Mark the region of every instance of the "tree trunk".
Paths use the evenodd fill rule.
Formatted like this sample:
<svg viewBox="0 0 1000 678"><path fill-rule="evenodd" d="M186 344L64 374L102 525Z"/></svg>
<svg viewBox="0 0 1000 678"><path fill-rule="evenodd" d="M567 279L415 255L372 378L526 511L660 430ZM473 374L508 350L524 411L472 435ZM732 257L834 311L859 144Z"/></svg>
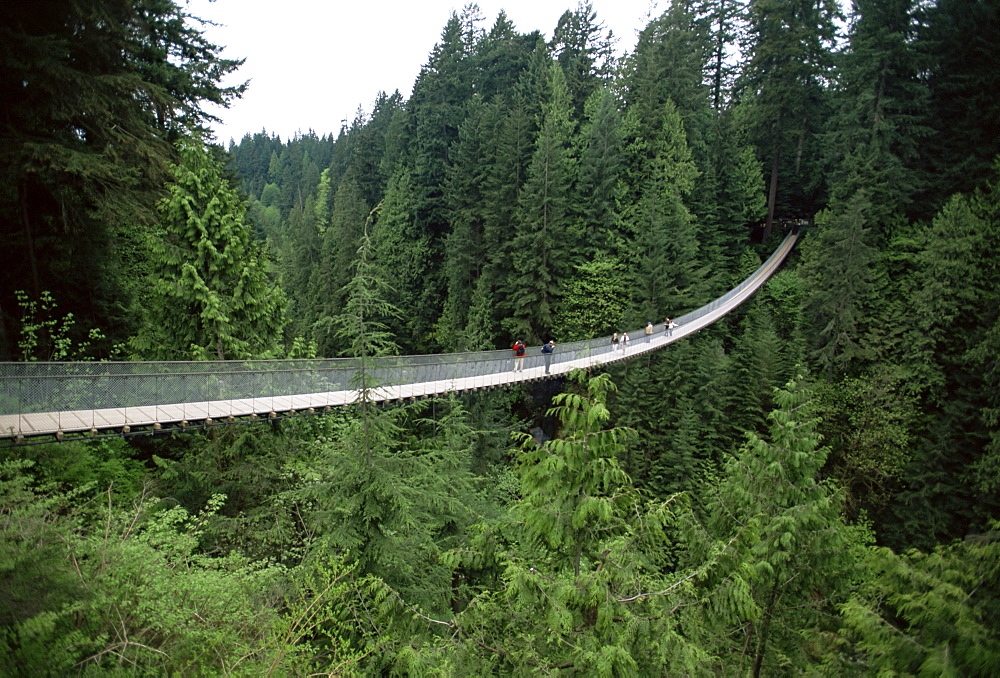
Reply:
<svg viewBox="0 0 1000 678"><path fill-rule="evenodd" d="M779 574L776 572L764 611L761 627L759 632L752 673L753 678L759 678L763 659L765 654L770 624L772 620L779 592Z"/></svg>
<svg viewBox="0 0 1000 678"><path fill-rule="evenodd" d="M780 157L780 148L776 145L773 155L768 198L768 208L763 237L763 241L766 242L770 235L774 217Z"/></svg>
<svg viewBox="0 0 1000 678"><path fill-rule="evenodd" d="M40 280L34 246L33 237L27 204L27 186L19 185L18 190L21 213L25 236L25 247L29 265L29 269L31 273L32 295L34 299L39 299L41 295Z"/></svg>

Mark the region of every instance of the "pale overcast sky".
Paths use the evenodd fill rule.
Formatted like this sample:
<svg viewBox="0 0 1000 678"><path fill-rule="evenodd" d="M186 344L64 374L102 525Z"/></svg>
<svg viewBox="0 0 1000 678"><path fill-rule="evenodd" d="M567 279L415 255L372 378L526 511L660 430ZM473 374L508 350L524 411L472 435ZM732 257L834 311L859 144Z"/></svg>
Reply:
<svg viewBox="0 0 1000 678"><path fill-rule="evenodd" d="M287 140L298 132L337 133L343 120L353 121L359 108L369 114L379 91L391 93L397 89L408 100L415 80L453 11L460 13L466 3L449 0L219 0L187 0L188 13L221 25L205 28L208 39L224 48L223 57L247 59L230 84L250 79L249 91L229 109L213 110L223 121L214 128L219 141L227 146L231 138L238 142L244 134L265 131ZM489 30L502 8L520 34L540 30L549 40L562 12L577 8L577 0L479 0L484 29ZM597 19L615 34L619 53L634 50L637 32L669 6L668 0L592 0Z"/></svg>

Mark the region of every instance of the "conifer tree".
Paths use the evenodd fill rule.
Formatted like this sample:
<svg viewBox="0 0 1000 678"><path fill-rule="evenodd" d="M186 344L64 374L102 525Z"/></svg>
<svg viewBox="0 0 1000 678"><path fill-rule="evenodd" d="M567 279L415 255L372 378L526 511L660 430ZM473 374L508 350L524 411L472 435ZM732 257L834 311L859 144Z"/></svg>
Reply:
<svg viewBox="0 0 1000 678"><path fill-rule="evenodd" d="M610 78L613 67L612 34L602 35L605 27L598 21L591 2L580 1L575 10L566 10L561 16L553 33L553 38L549 46L555 60L563 71L574 117L578 119L582 117L585 103L594 91Z"/></svg>
<svg viewBox="0 0 1000 678"><path fill-rule="evenodd" d="M900 348L908 372L907 386L921 395L928 426L918 434L915 456L906 474L906 483L894 502L899 521L891 543L927 547L965 534L971 529L980 529L1000 508L1000 496L994 486L987 492L968 482L984 459L997 423L986 411L993 397L985 380L992 372L982 372L982 344L989 341L1000 310L1000 270L993 257L981 256L999 247L997 183L993 181L987 190L978 191L971 197L957 195L944 206L926 233L926 242L916 256L914 293L906 317L928 320L909 324Z"/></svg>
<svg viewBox="0 0 1000 678"><path fill-rule="evenodd" d="M625 321L636 323L666 315L679 315L681 311L694 307L699 298L704 272L699 267L699 244L694 234L692 215L683 202L693 187L697 172L686 144L680 116L669 99L663 106L655 135L648 143L638 142L633 148L639 151L646 145L649 158L642 163L641 175L634 179L640 188L636 201L623 217L630 236L627 246L630 260L635 263L631 269L633 310L637 314Z"/></svg>
<svg viewBox="0 0 1000 678"><path fill-rule="evenodd" d="M842 607L842 614L848 635L853 642L849 653L841 657L840 671L904 675L988 675L1000 662L1000 646L997 641L1000 600L1000 543L994 537L999 526L994 521L989 533L972 536L967 540L939 546L927 553L914 550L899 555L886 548L872 549L864 565L866 576L857 594Z"/></svg>
<svg viewBox="0 0 1000 678"><path fill-rule="evenodd" d="M707 36L696 16L690 2L674 2L663 14L652 21L641 31L634 54L630 56L626 72L628 105L637 108L645 129L655 129L655 121L661 107L668 99L680 113L688 147L700 163L705 159L705 137L710 118L710 104L703 74L708 52Z"/></svg>
<svg viewBox="0 0 1000 678"><path fill-rule="evenodd" d="M767 414L773 407L773 392L784 380L788 367L781 358L781 342L776 330L770 308L758 299L753 299L741 321L739 334L735 338L732 352L731 373L726 387L732 408L730 415L731 424L738 430L744 432L763 431Z"/></svg>
<svg viewBox="0 0 1000 678"><path fill-rule="evenodd" d="M736 129L732 115L728 112L716 118L716 124L709 132L709 161L706 175L698 182L707 184L703 190L713 197L713 204L707 209L702 205L701 221L698 236L706 251L704 259L708 264L728 272L728 276L720 275L716 277L718 291L728 290L741 279L737 273L740 256L750 236L750 225L758 222L766 216L767 194L761 165L752 146L745 140L745 134Z"/></svg>
<svg viewBox="0 0 1000 678"><path fill-rule="evenodd" d="M813 324L818 330L814 335L813 355L820 368L828 372L845 368L865 358L863 339L866 329L864 309L872 288L873 275L871 271L876 253L870 242L872 231L868 221L871 204L865 190L858 190L846 204L837 204L816 216L816 227L812 237L804 245L805 258L802 274L810 290L808 305Z"/></svg>
<svg viewBox="0 0 1000 678"><path fill-rule="evenodd" d="M700 22L707 25L707 31L709 35L709 56L705 68L706 78L710 87L712 107L717 112L722 112L729 102L729 96L737 74L736 60L734 56L738 48L739 38L745 28L747 0L703 0L696 4Z"/></svg>
<svg viewBox="0 0 1000 678"><path fill-rule="evenodd" d="M420 405L382 409L374 406L374 392L382 385L378 373L379 360L399 352L393 333L399 312L388 299L391 292L373 256L373 246L369 233L375 217L374 209L363 226L350 281L345 289L346 305L334 321L339 342L358 363L353 387L359 392L355 411L338 436L320 438L302 459L292 463L292 471L314 479L287 492L284 497L309 505L305 521L319 537L310 556L314 559L331 550L356 564L361 572L377 576L406 600L439 613L447 600L448 571L437 562L443 539L454 537L452 532L471 521L469 510L471 489L466 454L472 438L465 411L455 400L440 406L446 413L426 420Z"/></svg>
<svg viewBox="0 0 1000 678"><path fill-rule="evenodd" d="M798 631L802 628L819 635L821 620L834 609L848 568L853 566L849 535L840 518L836 491L817 478L829 450L821 447L811 406L811 393L794 381L775 393L776 409L770 412L767 438L749 432L747 442L727 464L722 482L705 497L706 535L719 556L698 585L710 601L705 609L707 623L717 631L719 658L727 670L741 670L756 676L769 674L787 660L799 667L806 666L805 643ZM692 552L696 559L704 553L698 547Z"/></svg>
<svg viewBox="0 0 1000 678"><path fill-rule="evenodd" d="M483 105L480 99L473 99L469 105L469 112L461 127L458 141L449 156L446 198L449 208L451 231L446 237L444 269L448 285L448 296L445 301L443 314L437 325L438 343L448 350L462 350L475 347L466 336L468 331L476 333L468 324L468 313L472 305L472 298L487 257L487 244L484 239L484 228L490 206L487 202L485 192L487 177L493 166L492 150L495 142L497 118L500 112L498 105Z"/></svg>
<svg viewBox="0 0 1000 678"><path fill-rule="evenodd" d="M78 340L98 326L115 342L124 341L136 326L132 303L142 295L147 273L145 240L154 232L156 206L179 158L173 142L215 119L204 107L209 103L226 107L243 93L246 84L220 85L243 61L220 58L221 48L204 38L201 23L187 12L187 5L170 0L136 3L119 0L97 1L7 4L0 27L0 96L4 111L0 147L0 235L8 246L0 254L0 307L5 325L11 321L15 290L25 290L37 301L46 289L80 320ZM11 359L14 332L0 333L0 358Z"/></svg>
<svg viewBox="0 0 1000 678"><path fill-rule="evenodd" d="M908 0L885 2L855 1L849 48L841 57L840 86L836 91L835 108L828 135L829 152L832 156L831 202L848 203L857 191L864 190L867 198L866 220L876 244L891 238L906 213L917 216L910 207L914 194L922 189L920 178L914 167L930 132L925 119L929 93L919 76L920 60L913 37L915 25L912 15L913 3Z"/></svg>
<svg viewBox="0 0 1000 678"><path fill-rule="evenodd" d="M549 70L548 99L543 107L543 120L525 183L518 197L517 225L518 231L512 243L513 276L506 286L512 308L509 331L526 341L539 341L548 334L557 316L561 283L570 275L580 244L568 237L569 207L576 165L570 144L575 124L572 118L563 71L553 64Z"/></svg>
<svg viewBox="0 0 1000 678"><path fill-rule="evenodd" d="M993 45L1000 41L1000 20L995 3L985 0L939 0L932 4L918 3L916 47L921 57L921 80L927 84L930 94L927 121L934 131L922 144L917 162L925 181L923 193L918 195L917 215L938 211L956 193L967 193L991 180L990 169L1000 152L1000 105L992 94L1000 88L1000 63Z"/></svg>
<svg viewBox="0 0 1000 678"><path fill-rule="evenodd" d="M750 57L738 83L739 114L769 171L767 224L764 235L766 240L777 209L785 216L813 213L819 184L814 169L821 157L815 144L815 135L827 113L823 87L831 65L831 50L836 30L835 20L840 16L837 4L829 0L750 0L750 29L745 50Z"/></svg>
<svg viewBox="0 0 1000 678"><path fill-rule="evenodd" d="M462 666L466 673L481 673L487 668L504 674L527 666L547 671L566 670L595 675L641 675L647 672L695 672L704 655L698 645L682 633L688 618L685 608L690 603L684 574L662 574L663 548L670 538L675 515L669 502L643 505L616 460L631 432L610 426L606 398L615 386L607 374L590 379L578 372L582 388L557 395L551 411L561 422L561 437L541 445L524 435L518 463L522 497L510 518L478 540L477 548L453 551L448 557L450 564L482 567L491 561L501 572L498 589L483 591L448 624L459 631L410 659L425 669L442 657Z"/></svg>
<svg viewBox="0 0 1000 678"><path fill-rule="evenodd" d="M321 263L313 292L317 317L312 326L312 340L316 342L320 355L330 357L338 355L345 347L338 342L334 320L343 310L346 303L346 286L350 279L351 267L361 239L361 231L370 209L365 203L359 188L353 181L348 180L341 183L336 192L329 225L325 229L321 246Z"/></svg>
<svg viewBox="0 0 1000 678"><path fill-rule="evenodd" d="M898 368L884 366L872 368L858 377L852 377L818 387L818 407L822 422L820 429L832 447L826 472L835 477L845 492L844 515L850 521L867 514L874 522L877 530L883 526L888 518L885 509L893 493L904 479L907 466L913 456L915 447L914 432L919 411L916 397L906 391L904 381Z"/></svg>
<svg viewBox="0 0 1000 678"><path fill-rule="evenodd" d="M593 338L603 335L609 335L622 327L626 312L627 289L620 258L600 254L591 262L580 264L570 278L562 285L563 297L559 318L554 327L552 336L559 341L573 341Z"/></svg>
<svg viewBox="0 0 1000 678"><path fill-rule="evenodd" d="M153 244L152 279L142 328L132 341L132 348L143 358L156 360L209 359L225 360L275 357L279 352L284 324L285 296L268 275L267 251L252 238L252 230L244 221L245 205L222 176L219 167L198 140L186 140L179 145L181 161L175 168L174 182L168 186L169 196L159 203L162 232Z"/></svg>
<svg viewBox="0 0 1000 678"><path fill-rule="evenodd" d="M495 140L495 165L485 174L483 190L486 205L483 227L485 258L473 296L468 325L471 344L479 348L494 348L498 339L506 347L516 338L513 328L504 329L501 323L511 316L513 299L508 293L514 268L512 261L515 238L518 232L516 225L519 194L526 178L539 121L534 116L536 93L525 93L530 74L526 72L510 102L507 103ZM545 46L540 43L532 57L533 63L545 57ZM471 337L474 332L477 338L474 342Z"/></svg>
<svg viewBox="0 0 1000 678"><path fill-rule="evenodd" d="M400 168L391 178L371 233L373 266L377 269L379 278L386 283L386 300L399 311L399 321L393 326L397 343L408 350L419 347L429 351L431 344L426 336L430 324L428 319L420 317L426 291L424 283L432 264L429 260L429 236L417 227L413 206L415 189L410 172Z"/></svg>
<svg viewBox="0 0 1000 678"><path fill-rule="evenodd" d="M625 133L623 121L614 96L610 90L602 88L594 92L585 104L585 118L578 136L579 177L576 185L573 212L577 222L572 229L572 237L580 239L585 257L588 261L597 255L618 255L622 252L619 216L625 191L624 173L625 167L624 147Z"/></svg>
<svg viewBox="0 0 1000 678"><path fill-rule="evenodd" d="M492 27L476 45L474 57L477 68L477 92L485 102L493 102L496 97L509 97L525 69L527 69L533 52L539 40L538 32L525 35L519 34L505 12L501 9Z"/></svg>
<svg viewBox="0 0 1000 678"><path fill-rule="evenodd" d="M317 319L317 298L313 287L319 277L322 248L322 236L328 220L319 221L327 210L319 206L324 190L329 188L328 171L324 170L324 179L320 179L316 197L309 196L304 209L289 217L289 245L284 251L280 260L282 285L289 298L289 316L297 334L301 336L311 336L311 328Z"/></svg>
<svg viewBox="0 0 1000 678"><path fill-rule="evenodd" d="M639 488L656 497L665 498L677 492L690 492L717 477L723 457L742 436L742 432L734 433L729 402L733 397L726 386L729 376L729 361L718 338L700 336L671 346L669 350L652 353L647 360L630 361L612 409L616 421L637 431L637 436L627 445L625 468Z"/></svg>
<svg viewBox="0 0 1000 678"><path fill-rule="evenodd" d="M445 261L444 240L450 229L445 191L448 153L453 143L457 141L467 102L474 92L476 78L472 56L481 31L476 25L480 20L477 5L468 5L461 14L452 13L425 66L421 70L407 105L409 136L407 147L407 161L414 187L414 210L418 227L428 236L430 266L422 284L424 292L415 321L422 321L426 326L420 328L420 336L429 337L433 334L433 322L441 316L442 305L447 295L447 280L440 264Z"/></svg>

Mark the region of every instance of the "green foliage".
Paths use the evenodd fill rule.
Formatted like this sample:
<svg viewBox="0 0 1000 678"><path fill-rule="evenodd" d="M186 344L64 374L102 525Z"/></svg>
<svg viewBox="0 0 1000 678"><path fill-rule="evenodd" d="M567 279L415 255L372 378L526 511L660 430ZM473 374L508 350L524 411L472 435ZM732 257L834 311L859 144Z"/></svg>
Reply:
<svg viewBox="0 0 1000 678"><path fill-rule="evenodd" d="M929 94L925 80L918 75L923 61L918 55L919 47L912 37L916 26L912 15L915 3L905 0L890 2L862 0L854 3L854 16L849 35L851 49L840 55L840 86L835 92L835 112L830 121L828 152L834 154L831 187L833 202L850 203L855 193L863 191L867 199L865 214L866 227L872 230L870 241L879 242L892 236L899 224L903 211L914 215L912 198L924 188L914 166L924 151L929 133L926 116Z"/></svg>
<svg viewBox="0 0 1000 678"><path fill-rule="evenodd" d="M553 32L553 38L549 46L565 77L574 115L578 118L583 111L586 101L601 82L608 79L613 68L613 48L611 35L602 35L604 26L597 21L597 13L593 11L593 3L579 2L575 10L567 10L561 15Z"/></svg>
<svg viewBox="0 0 1000 678"><path fill-rule="evenodd" d="M64 537L78 526L77 517L64 509L75 496L57 491L54 483L38 484L30 473L32 461L5 460L0 463L0 496L2 503L0 514L0 610L0 627L6 635L14 624L27 622L40 615L45 616L36 623L42 624L58 610L82 593L78 580L67 568L67 548ZM7 656L3 664L11 667L10 648L1 645L0 653Z"/></svg>
<svg viewBox="0 0 1000 678"><path fill-rule="evenodd" d="M585 106L585 115L577 138L579 163L579 177L575 188L576 198L572 210L576 216L576 223L571 228L571 236L579 242L588 263L594 256L608 256L621 251L620 214L626 189L624 170L625 127L623 117L613 93L606 87L595 91L588 99Z"/></svg>
<svg viewBox="0 0 1000 678"><path fill-rule="evenodd" d="M749 5L749 32L744 48L749 47L749 57L737 84L739 122L749 131L761 160L766 162L770 171L768 217L769 225L775 214L793 216L813 213L819 185L817 167L821 157L816 134L825 118L827 94L823 87L832 61L831 52L836 34L836 20L841 17L838 5L830 0L750 0Z"/></svg>
<svg viewBox="0 0 1000 678"><path fill-rule="evenodd" d="M556 395L549 415L557 417L563 428L562 437L539 447L530 436L522 435L522 454L518 460L524 496L521 511L525 519L525 531L529 544L543 544L560 567L570 566L578 577L582 559L593 560L597 554L589 550L600 541L595 537L602 533L611 538L620 527L614 517L623 486L628 483L628 477L618 468L617 455L623 443L634 432L602 429L611 416L604 402L613 384L606 374L588 380L586 394L567 392Z"/></svg>
<svg viewBox="0 0 1000 678"><path fill-rule="evenodd" d="M58 487L77 490L91 487L108 488L119 501L126 501L141 494L145 478L145 470L142 463L133 458L134 451L124 439L111 438L91 441L76 441L53 444L38 445L31 450L35 476L44 484L53 483Z"/></svg>
<svg viewBox="0 0 1000 678"><path fill-rule="evenodd" d="M553 326L560 307L560 282L569 276L578 246L568 231L569 207L576 163L570 144L575 125L572 119L565 76L560 68L551 66L548 76L547 98L543 106L542 127L537 138L526 181L518 197L517 225L518 231L512 243L513 276L507 283L512 315L505 329L530 343L544 340Z"/></svg>
<svg viewBox="0 0 1000 678"><path fill-rule="evenodd" d="M365 202L358 185L351 181L345 181L339 187L334 198L331 221L323 236L320 255L320 263L310 283L316 318L311 329L311 335L323 356L342 355L348 346L341 341L340 328L335 320L344 312L347 301L347 287L353 277L352 271L362 237L370 237L365 230L373 212Z"/></svg>
<svg viewBox="0 0 1000 678"><path fill-rule="evenodd" d="M867 674L892 675L930 675L953 676L990 674L1000 662L1000 636L997 621L1000 617L1000 542L997 538L998 525L994 523L988 533L971 536L964 541L937 547L929 554L914 550L901 555L884 548L872 550L865 565L868 577L860 591L842 606L845 630L861 655L844 658Z"/></svg>
<svg viewBox="0 0 1000 678"><path fill-rule="evenodd" d="M612 406L616 421L637 431L637 437L628 443L622 463L638 487L655 497L666 498L678 492L693 492L703 485L715 483L723 459L742 433L735 430L732 424L732 397L726 386L729 379L729 358L717 336L702 336L676 345L669 350L651 354L648 361L631 361Z"/></svg>
<svg viewBox="0 0 1000 678"><path fill-rule="evenodd" d="M705 654L684 635L690 591L689 576L657 570L664 544L670 544L680 500L646 505L632 489L616 460L630 434L628 430L606 427L610 415L604 401L614 386L606 374L590 379L577 374L578 389L558 395L551 413L559 418L562 437L539 446L525 436L518 462L522 496L510 518L474 541L475 549L456 553L448 560L473 568L491 567L500 575L493 587L482 590L450 624L459 632L450 639L443 638L420 654L425 659L444 657L460 672L481 674L490 671L521 675L570 671L593 675L653 675L676 671L698 675Z"/></svg>
<svg viewBox="0 0 1000 678"><path fill-rule="evenodd" d="M622 329L625 315L624 301L626 289L620 260L600 255L596 260L578 265L576 274L568 278L562 285L563 309L551 335L560 341L571 341L594 338Z"/></svg>
<svg viewBox="0 0 1000 678"><path fill-rule="evenodd" d="M219 167L199 141L189 139L178 146L183 161L175 168L174 182L169 187L169 197L160 202L162 232L154 245L153 276L144 311L144 325L131 343L136 352L146 359L171 360L241 359L273 357L278 353L284 325L285 294L269 279L266 250L253 240L250 229L242 219L246 208L222 175Z"/></svg>
<svg viewBox="0 0 1000 678"><path fill-rule="evenodd" d="M369 215L363 227L353 266L353 276L343 289L345 302L342 313L333 319L337 340L345 347L344 354L361 359L362 370L359 375L362 380L367 379L366 363L369 358L396 354L400 350L394 340L393 326L400 315L399 310L388 300L392 290L388 283L379 275L380 271L372 256L373 246L369 231L378 206ZM363 381L357 386L363 390L377 385Z"/></svg>
<svg viewBox="0 0 1000 678"><path fill-rule="evenodd" d="M201 545L208 552L239 552L254 560L290 564L298 563L303 556L310 535L297 518L298 505L284 501L281 495L294 487L295 479L286 466L302 454L307 440L320 435L334 435L343 425L340 415L333 415L285 422L276 430L264 424L215 429L208 435L188 434L181 440L174 439L163 451L164 456L153 455L153 460L157 467L157 486L162 494L170 497L189 510L196 510L217 493L227 495L226 503L205 521Z"/></svg>
<svg viewBox="0 0 1000 678"><path fill-rule="evenodd" d="M968 193L992 181L991 170L1000 151L1000 141L994 132L1000 124L1000 106L994 97L987 95L998 87L998 54L990 48L1000 37L1000 21L994 4L984 0L941 0L931 5L918 5L915 46L922 68L920 75L929 89L928 124L933 130L920 150L918 166L926 181L927 191L921 195L919 204L925 215L938 210L955 194Z"/></svg>
<svg viewBox="0 0 1000 678"><path fill-rule="evenodd" d="M829 470L846 492L845 514L852 519L865 511L871 516L878 515L889 500L913 455L915 401L902 387L901 377L882 369L859 378L849 378L818 390L819 412L822 418L820 429L831 445L832 451L828 463Z"/></svg>
<svg viewBox="0 0 1000 678"><path fill-rule="evenodd" d="M692 539L694 564L710 559L698 586L708 599L705 622L714 633L722 665L752 672L756 676L778 670L787 662L802 668L819 658L808 656L822 635L823 620L849 583L854 554L848 547L853 539L840 519L837 492L817 478L828 453L816 432L818 422L811 412L811 393L793 381L775 395L777 408L769 414L768 439L749 432L743 449L727 463L722 482L704 498L707 519L704 525L706 542L699 546L699 538Z"/></svg>
<svg viewBox="0 0 1000 678"><path fill-rule="evenodd" d="M465 411L455 403L433 403L434 418L419 418L421 406L372 409L353 419L334 438L322 437L286 466L298 481L280 496L282 504L295 508L307 531L317 537L310 551L310 560L326 552L341 554L363 574L375 575L422 609L439 610L448 603L449 574L438 562L438 556L472 520L473 490L467 455L474 434L467 424Z"/></svg>
<svg viewBox="0 0 1000 678"><path fill-rule="evenodd" d="M926 235L925 245L917 251L914 287L910 317L922 319L905 334L900 360L911 373L907 384L922 397L921 411L928 419L919 432L914 459L906 474L906 482L892 502L897 518L890 543L925 548L984 528L1000 509L1000 496L992 491L981 492L974 479L980 464L987 463L995 422L989 416L989 403L994 400L988 380L995 379L991 368L983 369L981 346L989 340L1000 310L1000 272L994 259L981 254L1000 246L996 182L972 196L956 196L938 213Z"/></svg>
<svg viewBox="0 0 1000 678"><path fill-rule="evenodd" d="M390 177L384 200L375 213L376 219L370 232L372 269L385 284L385 300L397 308L397 314L382 317L389 324L396 341L401 346L428 346L427 328L429 323L421 315L425 292L423 282L431 267L429 256L430 245L428 237L416 227L413 209L414 185L409 173L403 170Z"/></svg>
<svg viewBox="0 0 1000 678"><path fill-rule="evenodd" d="M642 159L639 174L635 179L638 192L635 203L624 212L623 219L630 237L627 247L627 257L636 264L630 269L633 317L626 320L637 323L667 314L676 316L680 310L694 307L706 272L699 267L699 245L694 233L691 213L683 202L693 187L697 172L684 136L681 118L677 109L669 99L657 112L658 121L649 140L635 139L630 151Z"/></svg>
<svg viewBox="0 0 1000 678"><path fill-rule="evenodd" d="M809 314L820 329L815 334L813 354L820 368L830 373L835 367L839 372L866 355L860 341L865 329L863 310L872 286L871 266L876 253L870 243L872 231L867 222L871 205L864 190L853 195L849 203L817 214L815 235L804 243L805 252L802 273L809 290L808 297Z"/></svg>
<svg viewBox="0 0 1000 678"><path fill-rule="evenodd" d="M38 360L55 361L88 359L87 351L91 346L91 342L105 339L104 334L97 328L92 328L88 334L90 341L75 345L69 334L76 321L71 311L61 318L55 317L56 303L50 292L44 290L37 301L29 298L28 294L22 290L17 290L14 295L21 310L21 337L18 344L22 359L26 361Z"/></svg>
<svg viewBox="0 0 1000 678"><path fill-rule="evenodd" d="M94 507L86 512L74 506L79 500L32 484L18 465L3 464L4 518L0 532L0 571L4 579L4 616L0 639L0 657L6 670L23 676L80 671L97 674L126 670L133 673L203 675L225 672L230 675L302 673L311 668L354 662L358 655L344 641L338 603L352 584L347 570L332 559L324 569L301 573L285 608L281 591L288 586L289 571L233 555L207 556L198 548L205 524L224 502L221 496L214 497L195 515L177 506L169 508L153 497L143 496L128 510L114 505L110 494L94 497Z"/></svg>
<svg viewBox="0 0 1000 678"><path fill-rule="evenodd" d="M0 33L0 81L5 114L0 155L0 232L6 245L0 257L0 308L14 308L14 289L27 289L34 300L48 289L80 324L74 341L82 342L93 327L101 330L115 342L124 340L134 323L128 314L133 298L141 292L146 252L144 239L154 218L154 208L175 157L171 143L215 118L202 108L208 103L226 106L243 92L244 84L224 88L220 83L243 62L220 58L221 48L204 39L200 25L181 4L170 0L97 0L93 2L56 2L46 6L22 5L7 7ZM0 336L4 357L14 355L14 335Z"/></svg>

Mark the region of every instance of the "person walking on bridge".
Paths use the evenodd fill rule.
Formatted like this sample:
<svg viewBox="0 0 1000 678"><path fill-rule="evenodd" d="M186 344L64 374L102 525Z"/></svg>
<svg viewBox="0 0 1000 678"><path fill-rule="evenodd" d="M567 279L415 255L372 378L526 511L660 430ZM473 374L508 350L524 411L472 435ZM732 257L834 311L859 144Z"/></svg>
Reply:
<svg viewBox="0 0 1000 678"><path fill-rule="evenodd" d="M654 330L652 322L648 320L645 330L645 341L648 343L650 340Z"/></svg>
<svg viewBox="0 0 1000 678"><path fill-rule="evenodd" d="M514 355L514 371L517 372L523 371L525 351L525 345L519 338L514 344L512 348Z"/></svg>

